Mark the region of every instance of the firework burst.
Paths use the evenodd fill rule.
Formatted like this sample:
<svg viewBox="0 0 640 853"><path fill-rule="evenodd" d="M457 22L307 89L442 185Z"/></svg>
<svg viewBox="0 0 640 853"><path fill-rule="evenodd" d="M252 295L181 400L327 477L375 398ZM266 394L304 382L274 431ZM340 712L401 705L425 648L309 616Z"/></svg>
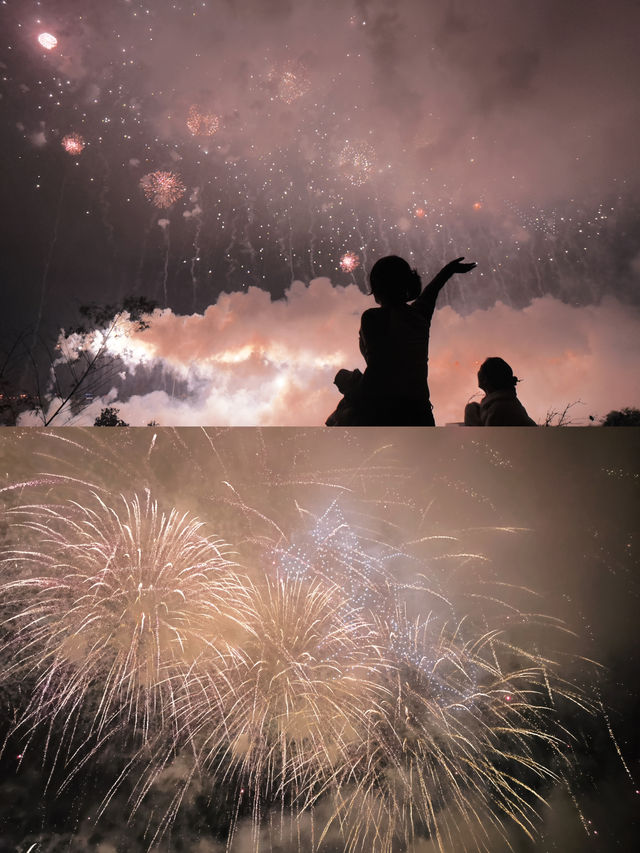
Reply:
<svg viewBox="0 0 640 853"><path fill-rule="evenodd" d="M165 515L148 496L122 501L114 508L94 494L91 506L71 502L63 507L27 506L11 511L16 528L40 541L34 549L16 549L5 554L2 563L5 574L12 571L18 576L2 586L3 608L11 614L4 623L15 632L10 644L15 650L15 665L10 669L37 672L37 682L25 721L32 724L95 709L89 724L89 738L103 739L125 722L145 741L171 718L186 675L213 645L223 649L236 633L241 605L241 588L224 542L202 535L202 522L174 510Z"/></svg>
<svg viewBox="0 0 640 853"><path fill-rule="evenodd" d="M539 789L546 783L563 783L571 761L566 757L569 735L555 718L555 702L566 700L586 709L585 697L561 679L553 662L515 647L500 630L463 633L462 624L410 623L401 615L391 623L378 625L390 665L379 670L384 687L379 711L372 717L367 739L333 790L333 818L347 835L350 850L393 851L398 841L408 846L427 836L441 853L454 848L461 833L479 839L492 831L506 840L509 834L504 822L515 822L531 839L535 834L539 807L544 801Z"/></svg>
<svg viewBox="0 0 640 853"><path fill-rule="evenodd" d="M189 110L186 125L191 134L195 136L212 136L219 130L220 124L220 119L218 115L211 113L203 113L197 105L192 105Z"/></svg>
<svg viewBox="0 0 640 853"><path fill-rule="evenodd" d="M43 47L47 50L52 50L57 46L58 42L57 38L53 35L47 32L42 32L38 37L38 41L42 47Z"/></svg>
<svg viewBox="0 0 640 853"><path fill-rule="evenodd" d="M229 662L222 689L216 688L213 721L210 704L195 713L189 728L217 734L207 737L204 762L210 765L223 753L229 750L238 786L253 798L254 811L275 800L296 804L302 810L322 794L339 768L345 768L367 735L367 716L379 705L383 690L375 673L382 664L381 650L371 626L361 619L349 604L342 590L319 579L309 583L276 575L252 587L247 640ZM224 721L226 748L222 750L220 720Z"/></svg>
<svg viewBox="0 0 640 853"><path fill-rule="evenodd" d="M170 171L155 171L144 176L140 181L140 185L148 200L152 202L157 208L164 209L168 208L183 196L186 191L186 187L178 175Z"/></svg>
<svg viewBox="0 0 640 853"><path fill-rule="evenodd" d="M275 86L277 97L285 103L289 105L309 92L311 88L311 84L304 66L298 62L290 61L272 69L267 76L268 82Z"/></svg>
<svg viewBox="0 0 640 853"><path fill-rule="evenodd" d="M461 834L478 839L477 848L487 850L489 833L508 838L510 821L533 837L546 786L567 784L572 762L557 707L569 703L588 710L588 701L562 677L560 666L537 651L527 632L554 624L489 599L491 605L459 617L451 600L407 568L417 559L354 528L335 500L323 514L310 516L289 535L233 490L232 515L260 519L261 536L249 536L238 559L253 568L240 570L223 542L206 537L198 520L175 510L163 515L148 495L110 503L94 493L81 502L52 506L35 503L7 510L11 526L29 545L13 542L0 564L8 579L2 587L7 673L33 682L26 709L16 718L15 735L49 722L49 741L69 757L69 775L76 775L104 742L120 731L130 757L104 801L125 782L137 813L163 777L175 778L169 808L158 813L152 845L170 828L193 781L227 797L229 845L242 817L251 817L256 835L271 831L284 811L311 821L316 845L335 843L347 852L386 853L426 838L441 853L453 848ZM402 585L389 569L401 561L413 580ZM229 520L221 503L215 517Z"/></svg>
<svg viewBox="0 0 640 853"><path fill-rule="evenodd" d="M340 267L342 271L348 273L353 272L360 264L359 256L353 252L346 252L340 259Z"/></svg>
<svg viewBox="0 0 640 853"><path fill-rule="evenodd" d="M72 155L79 155L83 150L85 146L84 138L79 134L74 132L63 137L62 144L66 152Z"/></svg>
<svg viewBox="0 0 640 853"><path fill-rule="evenodd" d="M372 146L365 142L358 142L354 143L348 142L342 149L338 158L338 165L339 169L345 178L354 186L360 186L367 182L372 175L374 170L375 158L375 152Z"/></svg>

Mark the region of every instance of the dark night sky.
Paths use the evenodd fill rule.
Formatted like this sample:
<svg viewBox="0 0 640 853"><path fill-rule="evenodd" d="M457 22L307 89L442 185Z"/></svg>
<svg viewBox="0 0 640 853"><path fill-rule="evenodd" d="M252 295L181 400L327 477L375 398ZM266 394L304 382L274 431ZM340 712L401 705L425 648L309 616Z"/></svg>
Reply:
<svg viewBox="0 0 640 853"><path fill-rule="evenodd" d="M496 349L528 380L528 402L535 418L581 399L580 420L638 402L632 365L638 356L637 134L638 6L632 0L540 2L337 2L213 0L202 2L46 2L8 0L1 5L4 196L0 259L3 351L23 332L27 345L37 331L50 345L60 329L75 326L79 305L145 295L167 309L155 335L135 339L123 359L122 374L82 416L88 424L106 401L120 402L125 421L144 424L152 417L164 425L321 424L338 398L330 383L337 367L358 365L357 316L369 305L364 278L374 259L391 251L409 258L425 276L460 254L479 262L474 276L448 284L434 328L431 371L437 423L456 420L475 387L476 365ZM178 174L185 190L170 208L159 209L142 193L141 178L158 170ZM60 143L74 132L83 138L83 151L69 154ZM350 251L359 263L351 273L340 269L340 259ZM15 371L26 385L23 350L13 356ZM37 40L43 32L54 35L58 43L48 51ZM40 347L35 360L45 369L49 358ZM187 126L192 106L202 118Z"/></svg>
<svg viewBox="0 0 640 853"><path fill-rule="evenodd" d="M148 487L163 509L174 507L197 515L218 535L237 546L241 559L252 553L251 542L274 535L274 522L290 542L299 544L311 524L336 498L348 524L371 555L386 554L395 579L412 582L421 572L454 603L458 614L493 608L489 600L479 605L474 593L496 594L523 610L562 619L577 636L565 639L546 628L533 628L528 642L553 654L568 652L561 671L592 699L601 697L608 716L561 712L565 723L577 736L570 784L587 823L588 835L565 791L548 786L542 791L551 805L543 811L537 840L531 844L515 831L508 836L518 853L631 850L637 835L637 794L640 753L638 738L638 601L640 593L637 529L638 485L638 433L634 430L555 430L429 431L413 430L310 431L304 430L165 431L141 430L3 431L1 496L5 504L76 501L90 503L90 489L106 489L112 503ZM18 745L12 740L2 759L6 809L0 834L6 849L49 851L61 849L143 850L143 827L168 805L167 799L189 764L177 758L159 779L131 827L123 833L121 816L129 811L123 789L94 829L97 802L110 783L121 758L111 745L85 767L70 790L59 796L37 794L43 783L38 738L15 774ZM190 787L167 849L219 853L214 834L224 823L223 793L205 777ZM18 707L24 698L15 681L1 687L8 708ZM234 851L250 850L250 832L243 822ZM629 780L607 729L608 719L634 781ZM604 664L599 675L578 660L582 656ZM228 486L250 512L234 510ZM432 853L433 848L424 841L413 853ZM27 480L33 484L17 490L10 487ZM392 557L396 548L410 557ZM504 849L496 840L491 851Z"/></svg>

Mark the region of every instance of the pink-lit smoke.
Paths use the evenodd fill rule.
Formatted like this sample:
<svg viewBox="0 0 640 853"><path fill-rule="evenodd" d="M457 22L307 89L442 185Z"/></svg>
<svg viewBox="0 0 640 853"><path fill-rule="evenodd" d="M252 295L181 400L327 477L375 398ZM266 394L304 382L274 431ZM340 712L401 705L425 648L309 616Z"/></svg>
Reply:
<svg viewBox="0 0 640 853"><path fill-rule="evenodd" d="M147 330L111 337L108 350L123 359L122 383L91 403L72 423L91 424L104 406L118 406L121 418L131 425L144 425L153 420L162 425L321 425L340 399L332 378L341 367L365 369L358 347L359 317L373 300L354 285L335 287L327 278L317 278L308 285L294 281L283 300L272 301L268 293L254 287L243 293L224 294L202 314L180 316L167 309L154 312ZM640 313L610 297L598 306L573 307L546 295L520 310L499 303L490 309L462 316L447 306L435 312L431 332L429 380L437 425L461 421L467 400L481 396L476 383L477 368L487 356L499 355L507 360L522 380L517 393L531 416L541 424L551 411L561 412L575 402L568 414L574 424L589 423L589 415L598 420L610 410L639 404L635 368L640 360ZM87 344L88 338L75 335L66 339L65 348L71 353ZM36 417L24 415L21 423L36 423Z"/></svg>

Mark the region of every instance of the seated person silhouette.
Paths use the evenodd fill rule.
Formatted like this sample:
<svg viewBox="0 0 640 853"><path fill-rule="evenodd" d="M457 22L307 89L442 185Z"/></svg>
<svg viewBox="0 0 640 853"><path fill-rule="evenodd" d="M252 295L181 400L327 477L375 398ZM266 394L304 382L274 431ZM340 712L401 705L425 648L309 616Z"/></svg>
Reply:
<svg viewBox="0 0 640 853"><path fill-rule="evenodd" d="M330 426L434 426L428 386L428 350L430 325L439 291L454 274L468 272L475 267L475 263L462 263L463 258L456 259L447 264L423 290L420 275L398 256L388 256L376 261L370 273L371 292L379 307L366 310L362 316L359 336L361 352L366 362L365 372L340 370L334 381L345 397L325 423Z"/></svg>
<svg viewBox="0 0 640 853"><path fill-rule="evenodd" d="M524 407L517 397L515 387L519 380L515 377L509 364L500 357L490 357L485 360L478 371L478 385L486 393L480 403L472 402L465 407L464 422L465 426L534 426L538 425L528 415Z"/></svg>

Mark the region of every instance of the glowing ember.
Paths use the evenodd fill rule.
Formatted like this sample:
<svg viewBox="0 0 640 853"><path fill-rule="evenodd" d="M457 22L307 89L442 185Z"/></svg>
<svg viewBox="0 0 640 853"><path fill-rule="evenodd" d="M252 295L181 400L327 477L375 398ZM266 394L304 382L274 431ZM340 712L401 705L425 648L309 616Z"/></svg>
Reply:
<svg viewBox="0 0 640 853"><path fill-rule="evenodd" d="M79 155L85 147L85 143L83 137L77 133L72 133L63 137L62 144L66 152L72 155Z"/></svg>
<svg viewBox="0 0 640 853"><path fill-rule="evenodd" d="M341 257L340 261L340 265L341 269L345 272L353 272L360 264L359 258L356 254L351 252L347 252Z"/></svg>
<svg viewBox="0 0 640 853"><path fill-rule="evenodd" d="M426 212L423 207L420 207L416 208L414 213L416 218L424 218L426 214Z"/></svg>
<svg viewBox="0 0 640 853"><path fill-rule="evenodd" d="M56 37L49 33L43 32L38 37L38 41L42 47L48 50L51 50L56 47L58 42Z"/></svg>
<svg viewBox="0 0 640 853"><path fill-rule="evenodd" d="M480 201L476 201L473 205L473 209L475 210L479 210L482 209L483 205Z"/></svg>

